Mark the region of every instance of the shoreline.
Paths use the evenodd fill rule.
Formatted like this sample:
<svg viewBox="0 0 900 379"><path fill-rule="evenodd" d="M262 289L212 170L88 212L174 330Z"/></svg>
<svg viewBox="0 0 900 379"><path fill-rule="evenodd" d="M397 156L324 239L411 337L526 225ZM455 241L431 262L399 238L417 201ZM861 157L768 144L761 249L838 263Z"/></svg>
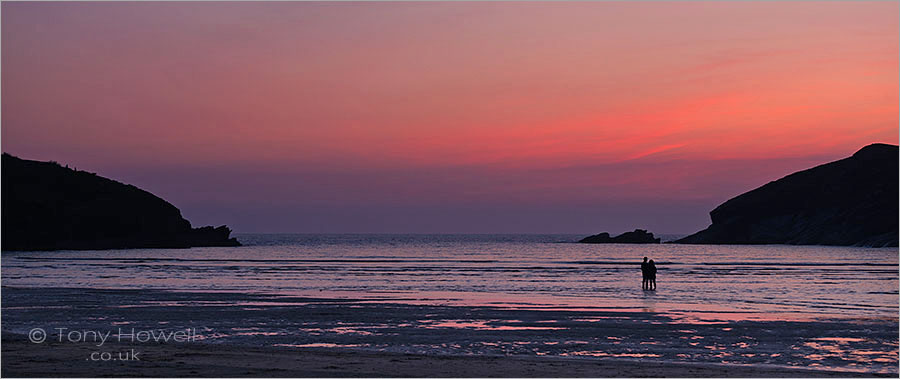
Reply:
<svg viewBox="0 0 900 379"><path fill-rule="evenodd" d="M346 349L330 350L312 348L254 347L204 343L182 344L141 344L111 343L100 348L90 343L30 343L25 335L4 333L2 340L2 377L90 377L94 376L217 377L510 377L896 377L891 373L874 373L796 368L699 363L664 362L595 358L517 356L476 356L409 354ZM136 350L138 360L118 360L117 353ZM93 361L91 356L100 352L110 352L114 360L104 361L97 357Z"/></svg>

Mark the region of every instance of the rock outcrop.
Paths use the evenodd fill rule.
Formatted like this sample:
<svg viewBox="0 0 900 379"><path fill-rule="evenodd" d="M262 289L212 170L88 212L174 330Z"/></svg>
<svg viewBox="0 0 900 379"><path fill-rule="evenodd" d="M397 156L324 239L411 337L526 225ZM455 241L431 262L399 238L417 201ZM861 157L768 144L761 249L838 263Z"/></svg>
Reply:
<svg viewBox="0 0 900 379"><path fill-rule="evenodd" d="M693 244L782 244L815 245L866 246L873 247L898 246L898 158L898 145L872 144L861 149L850 157L792 174L729 200L710 212L712 224L705 230L673 242Z"/></svg>
<svg viewBox="0 0 900 379"><path fill-rule="evenodd" d="M592 243L596 244L603 243L617 243L640 244L656 244L660 243L660 238L654 238L654 234L641 229L637 229L633 231L624 233L615 237L610 237L609 233L605 232L587 237L579 241L581 243Z"/></svg>
<svg viewBox="0 0 900 379"><path fill-rule="evenodd" d="M2 250L32 250L150 248L183 248L199 246L240 246L239 242L230 236L231 230L225 226L193 228L176 207L162 199L146 191L83 171L73 170L55 163L20 159L4 153L2 157L2 240Z"/></svg>

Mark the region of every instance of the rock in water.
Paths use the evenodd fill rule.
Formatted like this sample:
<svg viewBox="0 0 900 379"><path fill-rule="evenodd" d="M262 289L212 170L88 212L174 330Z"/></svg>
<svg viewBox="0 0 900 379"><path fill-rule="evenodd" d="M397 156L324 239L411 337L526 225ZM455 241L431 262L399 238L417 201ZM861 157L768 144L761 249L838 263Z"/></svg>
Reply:
<svg viewBox="0 0 900 379"><path fill-rule="evenodd" d="M589 236L584 238L579 241L579 243L612 243L612 239L607 231L599 234Z"/></svg>
<svg viewBox="0 0 900 379"><path fill-rule="evenodd" d="M654 238L653 234L641 229L637 229L631 232L627 232L615 237L610 237L609 233L605 232L587 237L579 241L581 243L655 243L657 244L661 242L659 238Z"/></svg>
<svg viewBox="0 0 900 379"><path fill-rule="evenodd" d="M898 246L898 145L872 144L861 149L850 157L789 175L731 199L710 212L712 223L707 229L676 241L676 243L707 244L782 244L815 245L866 246L875 247Z"/></svg>
<svg viewBox="0 0 900 379"><path fill-rule="evenodd" d="M231 230L225 226L193 228L176 207L162 199L146 191L86 172L73 170L55 163L20 159L4 153L2 157L2 250L116 249L121 248L183 248L195 246L240 246L239 242L230 236Z"/></svg>

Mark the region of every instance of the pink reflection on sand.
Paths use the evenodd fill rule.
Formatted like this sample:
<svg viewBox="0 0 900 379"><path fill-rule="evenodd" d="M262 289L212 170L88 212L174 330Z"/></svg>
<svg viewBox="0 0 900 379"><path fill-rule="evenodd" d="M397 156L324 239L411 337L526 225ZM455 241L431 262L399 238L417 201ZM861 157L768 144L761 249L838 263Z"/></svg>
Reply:
<svg viewBox="0 0 900 379"><path fill-rule="evenodd" d="M673 323L678 323L694 325L714 325L740 321L810 321L818 319L821 315L809 313L799 313L781 314L767 313L745 312L699 312L676 311L666 314L673 318ZM731 331L733 328L725 327L722 331Z"/></svg>
<svg viewBox="0 0 900 379"><path fill-rule="evenodd" d="M350 326L336 326L338 327L322 328L299 328L298 330L306 333L310 335L321 335L327 333L332 333L346 335L352 334L359 335L372 335L375 333L365 330L364 330ZM386 325L378 325L374 326L367 326L367 328L384 328L389 327Z"/></svg>
<svg viewBox="0 0 900 379"><path fill-rule="evenodd" d="M463 329L486 330L504 330L508 331L513 330L557 330L568 329L563 327L526 326L493 325L489 325L490 323L499 322L511 322L508 320L499 320L496 319L492 320L443 320L439 322L426 323L421 326L428 329L443 328Z"/></svg>
<svg viewBox="0 0 900 379"><path fill-rule="evenodd" d="M368 345L356 344L346 344L324 343L311 343L307 344L275 344L272 346L281 347L306 348L338 348L359 347L366 346Z"/></svg>
<svg viewBox="0 0 900 379"><path fill-rule="evenodd" d="M589 322L615 320L629 320L631 316L615 314L621 312L638 312L657 313L673 317L673 322L686 324L711 325L737 321L811 321L819 318L822 314L799 312L766 312L758 310L743 310L735 311L733 307L726 305L670 302L666 301L654 305L652 309L646 307L643 301L636 299L621 299L613 306L598 304L597 299L587 297L551 295L536 293L484 293L449 291L368 291L364 292L336 290L314 291L297 290L281 293L292 296L343 299L350 299L367 302L396 301L413 305L485 306L516 310L547 310L581 312L609 312L609 315L583 317L571 320L579 322ZM392 297L378 296L389 293ZM657 320L651 324L661 324Z"/></svg>
<svg viewBox="0 0 900 379"><path fill-rule="evenodd" d="M217 332L212 332L214 333L206 334L197 334L194 338L201 341L204 340L215 340L217 339L230 337L230 335L225 333ZM203 331L208 331L208 329L207 329Z"/></svg>
<svg viewBox="0 0 900 379"><path fill-rule="evenodd" d="M601 351L575 351L573 352L563 353L559 355L566 356L582 356L603 357L626 358L653 358L662 356L658 354L646 353L609 353Z"/></svg>
<svg viewBox="0 0 900 379"><path fill-rule="evenodd" d="M866 340L862 338L837 337L823 337L821 338L816 338L812 340L819 341L831 341L836 342L840 344L846 344L852 342L862 342Z"/></svg>
<svg viewBox="0 0 900 379"><path fill-rule="evenodd" d="M232 334L235 336L275 336L280 335L283 333L275 332L268 332L253 331L249 332L240 332Z"/></svg>
<svg viewBox="0 0 900 379"><path fill-rule="evenodd" d="M873 362L886 363L890 363L897 362L898 356L897 351L882 351L854 349L848 345L853 342L864 342L868 340L861 338L835 337L823 337L812 339L811 341L803 343L804 346L817 350L819 353L809 354L806 357L811 360L822 361L829 359L833 359L843 361L855 361L861 363ZM793 349L799 349L796 345Z"/></svg>
<svg viewBox="0 0 900 379"><path fill-rule="evenodd" d="M349 334L368 335L372 335L374 333L366 331L352 328L348 327L338 327L334 328L326 329L327 331L339 334Z"/></svg>

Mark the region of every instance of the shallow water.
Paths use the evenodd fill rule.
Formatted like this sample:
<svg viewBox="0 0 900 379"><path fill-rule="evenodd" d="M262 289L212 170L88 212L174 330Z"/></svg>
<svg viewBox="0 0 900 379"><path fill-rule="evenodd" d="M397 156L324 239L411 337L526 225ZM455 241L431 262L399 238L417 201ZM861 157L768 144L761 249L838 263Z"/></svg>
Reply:
<svg viewBox="0 0 900 379"><path fill-rule="evenodd" d="M42 287L133 288L234 291L352 299L380 299L413 304L486 305L525 308L633 310L638 309L667 313L693 320L802 320L825 317L852 318L897 318L898 311L898 256L896 248L878 249L842 247L769 245L755 246L691 245L593 245L572 243L582 236L568 235L237 235L245 246L236 248L216 248L35 252L3 252L3 286ZM639 264L644 255L656 260L658 268L658 291L641 291Z"/></svg>

